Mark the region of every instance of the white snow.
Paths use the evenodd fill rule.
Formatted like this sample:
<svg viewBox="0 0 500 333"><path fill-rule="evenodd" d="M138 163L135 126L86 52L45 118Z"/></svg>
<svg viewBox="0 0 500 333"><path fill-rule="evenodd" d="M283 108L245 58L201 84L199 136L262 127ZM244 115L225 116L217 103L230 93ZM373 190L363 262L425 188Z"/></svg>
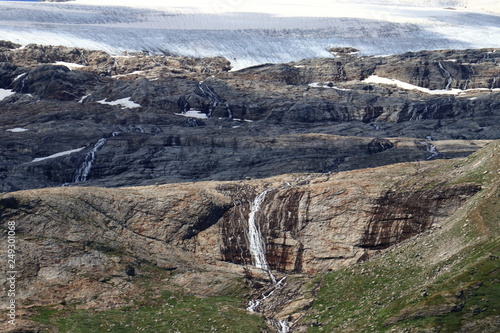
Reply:
<svg viewBox="0 0 500 333"><path fill-rule="evenodd" d="M84 95L84 97L83 95L79 101L77 102L82 103L83 103L83 102L86 98L90 96L91 95Z"/></svg>
<svg viewBox="0 0 500 333"><path fill-rule="evenodd" d="M490 89L485 88L469 89L465 90L459 89L437 90L433 90L426 88L421 87L404 82L399 80L387 78L380 77L376 75L372 75L362 82L369 83L394 85L400 88L408 90L415 90L429 94L444 95L458 95L474 91L500 91L500 88Z"/></svg>
<svg viewBox="0 0 500 333"><path fill-rule="evenodd" d="M9 129L5 130L11 132L15 133L24 132L29 130L25 128L21 128L17 127L12 129Z"/></svg>
<svg viewBox="0 0 500 333"><path fill-rule="evenodd" d="M98 101L97 102L97 103L109 105L118 105L122 106L123 109L128 108L136 108L141 107L141 105L136 103L131 100L131 97L126 97L128 98L124 98L109 102L105 101L107 100L105 99Z"/></svg>
<svg viewBox="0 0 500 333"><path fill-rule="evenodd" d="M239 118L233 118L233 121L238 121L242 122L240 121L249 122L255 122L252 120L246 120L248 119L243 120Z"/></svg>
<svg viewBox="0 0 500 333"><path fill-rule="evenodd" d="M0 101L1 101L9 96L13 95L14 94L16 93L12 90L4 89L0 89Z"/></svg>
<svg viewBox="0 0 500 333"><path fill-rule="evenodd" d="M61 61L57 61L53 64L58 65L62 65L67 67L71 70L81 68L86 66L83 65L74 63L70 63Z"/></svg>
<svg viewBox="0 0 500 333"><path fill-rule="evenodd" d="M145 71L134 71L134 72L123 74L113 75L112 78L116 78L123 77L130 75L137 75L145 73Z"/></svg>
<svg viewBox="0 0 500 333"><path fill-rule="evenodd" d="M28 73L24 73L20 74L14 78L13 82L17 81L18 80L27 74Z"/></svg>
<svg viewBox="0 0 500 333"><path fill-rule="evenodd" d="M71 150L60 152L49 156L37 158L36 158L30 162L32 163L42 161L47 159L51 159L67 155L78 152L84 149L86 147L81 147L83 148L79 148Z"/></svg>
<svg viewBox="0 0 500 333"><path fill-rule="evenodd" d="M103 50L112 54L147 51L154 53L170 52L179 55L199 57L208 56L222 56L230 60L234 69L265 63L289 62L309 58L334 56L326 50L332 47L352 46L360 51L360 55L381 55L433 49L500 47L500 1L492 0L348 0L185 0L181 2L146 0L78 0L60 3L0 1L0 36L4 39L23 44L33 43L69 46ZM458 10L450 10L445 7L453 7Z"/></svg>
<svg viewBox="0 0 500 333"><path fill-rule="evenodd" d="M198 110L190 110L183 113L175 113L175 115L177 115L187 117L202 119L206 119L208 118L207 114L204 113Z"/></svg>

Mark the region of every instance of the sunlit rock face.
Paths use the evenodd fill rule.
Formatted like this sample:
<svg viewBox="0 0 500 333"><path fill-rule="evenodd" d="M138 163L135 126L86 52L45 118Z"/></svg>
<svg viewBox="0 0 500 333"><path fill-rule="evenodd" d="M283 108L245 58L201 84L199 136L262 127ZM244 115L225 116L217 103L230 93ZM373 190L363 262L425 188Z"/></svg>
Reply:
<svg viewBox="0 0 500 333"><path fill-rule="evenodd" d="M475 185L466 185L443 187L432 190L410 190L402 193L395 191L381 192L379 185L388 179L379 174L380 170L353 172L330 177L298 179L293 182L285 181L276 188L270 187L256 212L250 210L252 200L260 194L247 185L238 186L234 184L222 185L217 189L234 200L234 207L228 209L217 223L196 235L190 243L197 253L221 260L251 266L253 262L249 239L249 217L257 225L265 244L265 256L270 269L288 273L313 273L330 269L336 269L347 264L365 260L378 251L384 249L424 232L446 220L465 200L481 189ZM376 174L381 176L380 182L371 178Z"/></svg>

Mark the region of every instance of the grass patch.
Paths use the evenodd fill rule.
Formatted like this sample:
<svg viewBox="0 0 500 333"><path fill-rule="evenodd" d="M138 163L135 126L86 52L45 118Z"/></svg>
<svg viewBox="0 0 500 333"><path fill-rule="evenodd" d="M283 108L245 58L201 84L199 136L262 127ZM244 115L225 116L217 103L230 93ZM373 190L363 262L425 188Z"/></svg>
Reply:
<svg viewBox="0 0 500 333"><path fill-rule="evenodd" d="M208 297L204 298L194 296L190 296L164 291L159 298L145 300L134 306L118 309L103 311L75 310L68 310L60 311L49 308L40 308L37 315L32 318L36 321L57 328L59 332L85 333L98 332L118 332L122 333L143 332L184 332L188 333L195 332L259 332L267 327L260 316L252 314L241 308L241 299L227 296Z"/></svg>
<svg viewBox="0 0 500 333"><path fill-rule="evenodd" d="M400 253L387 253L384 257L345 269L326 274L321 281L321 288L306 320L310 325L308 332L386 332L392 329L401 330L408 329L422 331L433 329L437 332L457 332L465 322L473 320L489 320L500 315L500 259L493 254L500 253L500 240L491 239L472 248L467 248L447 260L428 267L413 264L404 251Z"/></svg>

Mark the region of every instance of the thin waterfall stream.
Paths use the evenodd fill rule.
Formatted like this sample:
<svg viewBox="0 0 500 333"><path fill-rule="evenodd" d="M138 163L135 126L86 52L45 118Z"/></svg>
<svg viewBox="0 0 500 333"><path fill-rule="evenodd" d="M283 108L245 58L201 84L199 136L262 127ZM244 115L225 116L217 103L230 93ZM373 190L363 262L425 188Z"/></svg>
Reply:
<svg viewBox="0 0 500 333"><path fill-rule="evenodd" d="M84 161L76 173L74 182L82 182L86 181L91 169L95 159L96 152L106 143L107 139L103 138L101 138L87 154Z"/></svg>
<svg viewBox="0 0 500 333"><path fill-rule="evenodd" d="M256 267L265 270L268 274L271 280L274 285L276 284L276 279L272 273L266 259L265 254L265 243L263 239L262 234L258 225L256 221L256 214L260 209L261 205L264 200L266 195L269 190L265 190L255 197L253 201L250 206L251 212L250 210L248 221L248 232L249 250L252 257L252 264Z"/></svg>
<svg viewBox="0 0 500 333"><path fill-rule="evenodd" d="M266 271L273 285L272 290L267 293L263 293L258 299L250 300L246 309L252 312L256 312L259 305L266 299L272 295L275 291L281 287L287 276L283 276L278 282L272 272L265 256L265 250L266 246L258 223L257 215L266 196L269 190L265 190L256 196L250 204L250 211L248 219L248 237L249 249L252 259L253 266ZM278 320L272 319L271 321L279 333L287 333L291 331L288 323L286 320Z"/></svg>

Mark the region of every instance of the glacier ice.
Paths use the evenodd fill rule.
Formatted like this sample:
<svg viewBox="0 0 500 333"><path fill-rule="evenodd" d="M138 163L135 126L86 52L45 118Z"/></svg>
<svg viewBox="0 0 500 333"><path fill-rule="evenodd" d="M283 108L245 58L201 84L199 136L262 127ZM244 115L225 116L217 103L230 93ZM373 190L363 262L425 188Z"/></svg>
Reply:
<svg viewBox="0 0 500 333"><path fill-rule="evenodd" d="M385 55L425 49L453 49L500 47L500 12L471 11L469 1L425 1L420 3L440 6L451 5L462 6L456 10L436 7L413 6L408 1L382 0L373 2L363 1L308 1L306 6L304 1L287 1L281 0L244 2L240 1L186 1L181 8L146 0L133 7L131 1L104 1L79 0L65 3L21 2L0 2L0 36L4 39L23 44L33 43L70 46L103 50L116 55L125 51L134 52L147 51L154 54L171 54L197 57L210 56L222 56L230 60L235 69L259 64L295 61L305 58L324 57L334 57L327 49L336 46L351 46L360 50L360 55Z"/></svg>

